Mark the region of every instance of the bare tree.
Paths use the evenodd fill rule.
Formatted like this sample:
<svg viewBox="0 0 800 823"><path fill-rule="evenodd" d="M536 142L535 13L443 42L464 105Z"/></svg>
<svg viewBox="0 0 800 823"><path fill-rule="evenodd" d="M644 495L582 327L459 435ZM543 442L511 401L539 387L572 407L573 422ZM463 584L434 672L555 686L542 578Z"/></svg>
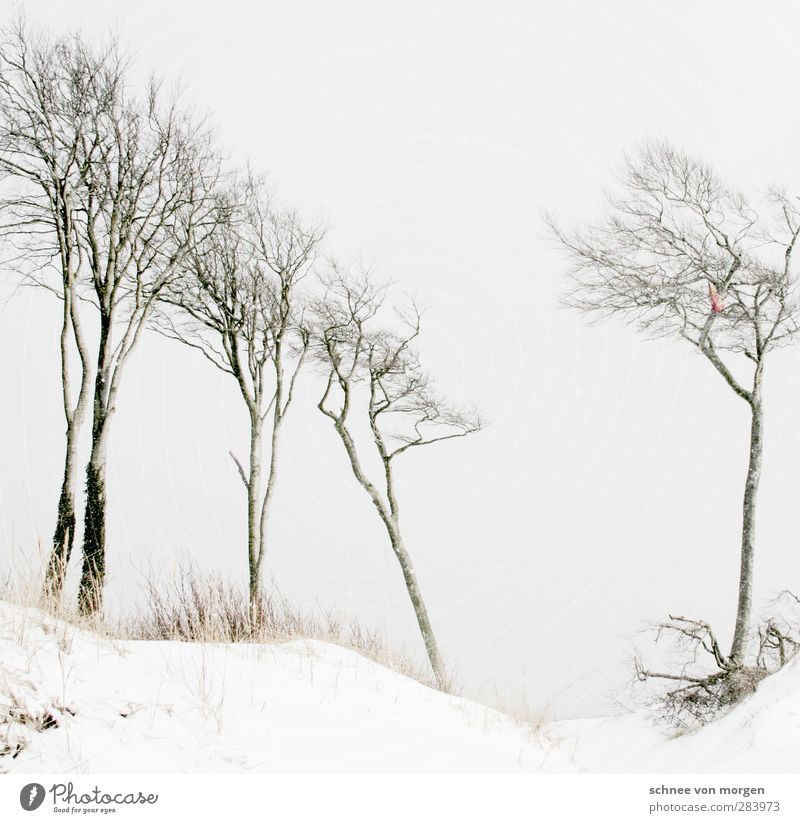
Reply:
<svg viewBox="0 0 800 823"><path fill-rule="evenodd" d="M132 94L123 82L118 83L104 108L92 118L91 131L97 148L86 162L85 184L79 190L77 231L86 249L87 289L100 317L92 411L91 450L86 472L86 502L83 542L83 561L78 604L86 614L101 609L105 566L106 526L106 461L108 437L119 394L123 372L154 309L159 294L176 274L191 246L211 231L217 214L212 194L221 170L211 134L203 121L183 108L177 95L165 93L157 81L151 81L143 97Z"/></svg>
<svg viewBox="0 0 800 823"><path fill-rule="evenodd" d="M324 294L316 305L315 352L326 372L326 384L317 407L331 422L345 450L353 475L368 495L386 530L393 551L399 563L434 675L440 688L447 689L447 675L410 555L405 545L400 526L400 511L395 476L395 461L414 449L477 432L483 427L479 414L452 406L437 395L431 379L421 366L416 346L422 316L415 305L395 312L391 327L381 325L379 316L386 300L386 287L375 285L367 273L352 279L335 267L327 279ZM368 449L380 460L382 480L373 482L364 466L363 457L364 446L358 446L350 422L353 416L368 423L372 441Z"/></svg>
<svg viewBox="0 0 800 823"><path fill-rule="evenodd" d="M663 143L645 146L636 157L627 161L621 194L609 200L611 214L601 224L571 234L552 225L572 264L573 287L567 302L599 320L618 317L637 324L647 335L681 337L703 355L737 397L747 404L750 415L749 459L743 498L740 573L735 628L730 653L721 659L727 669L743 665L751 619L757 493L761 474L764 418L763 381L765 364L770 351L795 339L798 329L798 305L793 255L800 228L800 214L794 200L775 190L767 195L765 208L760 215L743 196L722 182L711 168ZM739 378L749 363L749 371L745 380Z"/></svg>
<svg viewBox="0 0 800 823"><path fill-rule="evenodd" d="M79 189L86 183L87 166L93 161L98 147L90 127L119 83L122 64L115 42L94 50L76 36L51 40L40 34L31 34L21 19L4 33L0 53L0 170L4 176L4 189L0 205L3 220L0 228L12 251L11 264L22 272L23 282L50 289L62 302L60 341L61 381L66 430L65 458L52 549L46 573L45 594L58 600L61 594L66 569L74 542L76 519L75 495L78 439L88 406L92 367L78 307L78 281L84 250L76 228ZM72 383L76 359L80 377L76 396Z"/></svg>
<svg viewBox="0 0 800 823"><path fill-rule="evenodd" d="M230 452L246 491L248 536L249 602L253 610L260 601L262 568L267 548L268 524L277 481L282 428L294 396L294 389L309 347L309 334L303 322L301 284L312 268L323 234L321 226L305 224L294 211L276 207L261 181L249 176L242 187L219 199L224 216L214 231L186 257L179 277L162 292L162 304L180 309L179 313L159 312L159 331L200 351L211 363L235 379L249 418L249 455L246 467ZM263 488L263 444L265 424L268 428L269 463Z"/></svg>

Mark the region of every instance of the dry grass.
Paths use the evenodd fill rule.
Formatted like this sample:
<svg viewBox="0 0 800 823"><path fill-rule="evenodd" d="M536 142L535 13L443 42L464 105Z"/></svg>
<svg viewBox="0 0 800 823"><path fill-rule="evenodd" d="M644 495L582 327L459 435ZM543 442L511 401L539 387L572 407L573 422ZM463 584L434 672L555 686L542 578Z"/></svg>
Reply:
<svg viewBox="0 0 800 823"><path fill-rule="evenodd" d="M274 587L261 595L254 609L248 607L248 598L244 588L222 578L200 573L189 565L183 565L171 579L157 581L152 574L145 578L146 606L140 615L125 621L125 634L129 639L217 643L277 643L300 639L321 640L350 649L382 665L436 689L434 677L407 655L390 650L382 633L353 619L347 620L331 611L302 609L291 602Z"/></svg>
<svg viewBox="0 0 800 823"><path fill-rule="evenodd" d="M21 572L19 566L0 580L0 599L26 607L38 609L63 622L64 630L81 629L90 631L111 642L129 640L171 640L200 643L225 643L272 644L301 639L320 640L350 649L388 668L437 689L434 677L425 666L404 653L390 650L381 631L366 626L355 619L346 619L332 611L303 609L295 605L275 588L263 593L254 611L249 610L246 589L222 578L198 572L189 562L183 562L173 577L157 579L152 572L144 575L145 603L137 612L113 621L99 615L88 617L80 613L76 606L66 606L65 601L74 602L75 598L67 597L58 600L48 596L42 584L43 574L27 567ZM451 682L446 691L456 691Z"/></svg>
<svg viewBox="0 0 800 823"><path fill-rule="evenodd" d="M108 640L126 639L121 633L122 625L118 625L104 619L101 614L90 616L81 613L77 606L77 597L70 593L58 598L44 587L44 569L45 561L40 557L38 562L12 562L10 570L0 577L0 600L27 608L39 609L50 617L62 622L60 629L63 636L62 646L69 644L70 630L78 629L90 631Z"/></svg>

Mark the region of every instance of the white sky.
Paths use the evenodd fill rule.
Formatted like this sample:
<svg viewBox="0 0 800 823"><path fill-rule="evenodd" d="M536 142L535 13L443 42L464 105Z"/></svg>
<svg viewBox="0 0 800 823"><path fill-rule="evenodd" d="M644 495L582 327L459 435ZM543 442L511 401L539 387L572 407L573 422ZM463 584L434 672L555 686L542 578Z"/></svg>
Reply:
<svg viewBox="0 0 800 823"><path fill-rule="evenodd" d="M648 137L664 137L712 162L736 185L752 191L778 181L791 190L798 178L795 32L800 15L793 3L678 3L371 2L39 2L27 2L28 17L57 31L76 26L96 37L115 27L136 55L138 69L182 78L188 97L210 113L231 153L269 172L282 195L332 223L331 247L381 264L378 269L431 304L424 355L450 397L479 402L492 425L479 436L409 455L399 479L406 534L446 657L458 667L467 695L544 708L560 716L601 712L626 678L625 662L637 630L671 611L709 619L728 642L735 606L740 505L746 458L747 410L707 364L678 342L643 342L630 328L589 328L558 304L563 264L540 224L544 208L573 223L592 215L624 152ZM127 371L110 447L109 595L115 603L131 603L139 587L136 569L189 553L204 568L243 576L245 567L244 497L227 449L243 450L246 426L233 383L191 352L150 335ZM352 479L335 435L315 408L317 384L308 375L288 427L267 574L299 602L339 606L384 625L393 642L419 646L399 572L368 500ZM4 304L0 314L2 467L0 471L0 557L30 557L52 532L63 450L57 355L57 305L45 295L27 293ZM758 537L757 597L800 586L800 460L800 351L775 355L766 375L767 437Z"/></svg>

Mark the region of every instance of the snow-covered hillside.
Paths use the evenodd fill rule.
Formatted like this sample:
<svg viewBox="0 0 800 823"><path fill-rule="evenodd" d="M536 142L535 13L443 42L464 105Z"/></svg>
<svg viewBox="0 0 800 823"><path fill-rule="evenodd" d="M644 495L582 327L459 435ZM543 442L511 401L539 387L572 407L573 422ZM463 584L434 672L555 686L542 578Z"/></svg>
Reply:
<svg viewBox="0 0 800 823"><path fill-rule="evenodd" d="M800 657L790 662L780 671L762 681L755 694L746 699L726 716L696 732L668 738L642 714L632 713L624 716L550 723L543 731L552 742L560 741L560 747L574 762L579 769L591 772L647 772L721 773L725 772L800 773Z"/></svg>
<svg viewBox="0 0 800 823"><path fill-rule="evenodd" d="M0 757L0 771L118 772L333 771L572 771L567 757L512 719L476 703L439 693L345 649L321 642L300 641L271 645L210 645L173 642L125 642L103 639L46 617L41 612L0 603L0 748L21 746L16 757ZM8 707L30 726L5 722ZM33 725L50 727L38 732Z"/></svg>
<svg viewBox="0 0 800 823"><path fill-rule="evenodd" d="M441 694L339 646L310 640L268 645L220 645L110 640L44 616L41 612L0 602L0 753L0 771L41 772L459 771L720 772L800 772L800 658L760 684L758 691L726 717L696 733L669 739L641 714L550 723L538 732L478 703Z"/></svg>

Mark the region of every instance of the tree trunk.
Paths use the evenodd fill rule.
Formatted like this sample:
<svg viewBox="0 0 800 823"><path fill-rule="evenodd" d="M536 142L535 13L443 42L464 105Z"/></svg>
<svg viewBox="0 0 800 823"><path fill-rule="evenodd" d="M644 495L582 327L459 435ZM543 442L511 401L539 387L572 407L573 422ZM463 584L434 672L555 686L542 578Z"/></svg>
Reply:
<svg viewBox="0 0 800 823"><path fill-rule="evenodd" d="M256 565L256 575L260 582L263 562L267 546L268 526L274 494L278 469L278 450L282 419L277 416L273 421L271 437L271 443L270 462L265 493L261 505L259 532L259 552Z"/></svg>
<svg viewBox="0 0 800 823"><path fill-rule="evenodd" d="M63 318L60 339L61 372L63 404L66 423L66 443L63 480L59 496L53 544L45 576L44 591L46 601L54 605L60 602L68 565L74 544L76 519L75 488L78 437L85 418L89 395L88 391L90 375L88 363L88 354L75 307L74 282L71 272L71 263L67 255L64 266ZM81 364L81 379L76 405L72 407L70 371L70 329L73 333Z"/></svg>
<svg viewBox="0 0 800 823"><path fill-rule="evenodd" d="M751 614L755 540L756 502L762 464L763 410L761 391L762 364L758 363L751 398L751 428L748 471L744 490L741 547L741 558L738 603L734 636L730 656L733 662L741 665L747 650L747 636Z"/></svg>
<svg viewBox="0 0 800 823"><path fill-rule="evenodd" d="M65 468L58 504L56 524L53 540L53 546L47 568L45 582L45 595L52 603L59 603L62 593L67 569L74 543L76 519L75 508L75 485L77 450L77 432L73 423L68 423L66 437Z"/></svg>
<svg viewBox="0 0 800 823"><path fill-rule="evenodd" d="M346 450L354 476L369 495L387 530L392 548L400 564L406 586L426 649L427 655L438 686L443 691L447 691L447 677L438 646L423 598L419 588L411 559L404 546L397 519L387 507L377 490L363 471L353 439L344 423L339 418L334 426ZM392 483L387 475L387 490L391 496Z"/></svg>
<svg viewBox="0 0 800 823"><path fill-rule="evenodd" d="M101 316L101 323L98 356L98 365L94 389L91 450L86 470L86 500L84 520L83 551L83 562L78 597L80 611L87 616L102 611L105 570L106 494L106 457L108 432L113 408L109 395L110 361L110 320L107 314Z"/></svg>
<svg viewBox="0 0 800 823"><path fill-rule="evenodd" d="M83 562L79 593L79 608L83 614L92 615L102 610L105 573L106 481L106 459L105 432L107 419L100 424L102 430L98 436L93 430L92 450L86 472L86 501L84 521L83 554Z"/></svg>
<svg viewBox="0 0 800 823"><path fill-rule="evenodd" d="M399 562L404 578L407 591L413 607L420 631L425 645L428 658L438 686L443 691L447 690L447 678L444 666L426 607L417 582L416 576L411 559L404 546L397 523L387 524L392 548Z"/></svg>
<svg viewBox="0 0 800 823"><path fill-rule="evenodd" d="M259 499L260 494L262 439L260 415L257 411L251 414L250 441L249 476L247 484L248 549L249 587L249 605L251 621L256 622L257 618L256 610L260 593L260 556L261 552Z"/></svg>

